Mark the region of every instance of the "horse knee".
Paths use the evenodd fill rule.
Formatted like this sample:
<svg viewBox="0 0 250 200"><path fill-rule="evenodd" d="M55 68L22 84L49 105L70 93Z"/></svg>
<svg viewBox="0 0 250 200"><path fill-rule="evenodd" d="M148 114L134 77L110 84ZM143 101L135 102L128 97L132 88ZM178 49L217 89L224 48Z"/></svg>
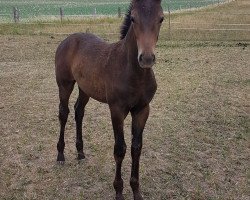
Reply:
<svg viewBox="0 0 250 200"><path fill-rule="evenodd" d="M125 143L121 144L115 144L114 149L114 154L116 159L122 159L124 158L126 153L126 149L127 147Z"/></svg>
<svg viewBox="0 0 250 200"><path fill-rule="evenodd" d="M142 143L140 142L136 142L132 141L131 149L135 150L136 151L140 151L142 148Z"/></svg>
<svg viewBox="0 0 250 200"><path fill-rule="evenodd" d="M137 190L139 187L139 183L138 179L137 179L133 177L131 177L130 181L130 185L133 190Z"/></svg>
<svg viewBox="0 0 250 200"><path fill-rule="evenodd" d="M120 180L115 179L113 183L113 186L118 193L122 193L123 189L124 185L123 187L123 179L118 179Z"/></svg>
<svg viewBox="0 0 250 200"><path fill-rule="evenodd" d="M67 122L67 120L69 112L69 108L67 107L65 107L61 105L59 107L59 117L58 115L60 122L65 123Z"/></svg>
<svg viewBox="0 0 250 200"><path fill-rule="evenodd" d="M133 157L136 156L136 157L140 156L142 148L142 143L134 143L132 142L131 148L131 152Z"/></svg>

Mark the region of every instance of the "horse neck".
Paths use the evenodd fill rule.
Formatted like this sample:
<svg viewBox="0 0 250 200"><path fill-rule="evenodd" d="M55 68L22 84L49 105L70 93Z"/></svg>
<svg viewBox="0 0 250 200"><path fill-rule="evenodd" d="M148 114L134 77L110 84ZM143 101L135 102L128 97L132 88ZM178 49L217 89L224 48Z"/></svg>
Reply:
<svg viewBox="0 0 250 200"><path fill-rule="evenodd" d="M127 57L128 66L133 67L131 68L135 69L139 67L138 58L138 50L136 38L133 30L131 26L125 38L124 39L124 44L125 50Z"/></svg>
<svg viewBox="0 0 250 200"><path fill-rule="evenodd" d="M125 54L127 58L126 59L125 68L129 73L131 77L136 77L137 80L151 79L151 78L153 75L154 77L153 72L151 69L143 69L139 66L138 57L138 50L136 38L132 27L130 26L129 30L125 38L121 41L123 50L122 52L125 53Z"/></svg>

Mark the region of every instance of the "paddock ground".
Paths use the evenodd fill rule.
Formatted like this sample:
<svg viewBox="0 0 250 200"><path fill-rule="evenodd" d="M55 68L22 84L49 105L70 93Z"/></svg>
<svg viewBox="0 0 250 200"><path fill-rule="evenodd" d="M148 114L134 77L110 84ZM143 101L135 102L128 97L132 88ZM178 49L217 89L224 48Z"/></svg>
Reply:
<svg viewBox="0 0 250 200"><path fill-rule="evenodd" d="M249 144L250 71L249 67L250 59L250 40L242 41L233 40L229 41L167 41L161 37L157 47L157 63L154 68L159 88L151 105L151 113L144 134L144 143L141 160L141 182L143 194L146 200L175 199L226 199L245 200L249 199L249 157L250 153ZM0 36L0 168L0 199L114 199L114 191L112 185L115 168L113 156L113 136L109 110L107 105L91 100L87 106L84 122L84 146L86 159L79 164L76 159L75 140L75 124L73 118L73 107L77 94L77 89L73 93L69 103L71 111L66 130L66 162L63 167L56 164L56 145L58 137L59 124L57 119L58 105L58 94L54 72L54 56L57 45L66 36L56 35L23 35L7 34ZM125 129L126 140L128 148L123 166L124 188L125 199L132 199L132 194L129 183L131 161L130 156L130 125L131 117L126 118Z"/></svg>

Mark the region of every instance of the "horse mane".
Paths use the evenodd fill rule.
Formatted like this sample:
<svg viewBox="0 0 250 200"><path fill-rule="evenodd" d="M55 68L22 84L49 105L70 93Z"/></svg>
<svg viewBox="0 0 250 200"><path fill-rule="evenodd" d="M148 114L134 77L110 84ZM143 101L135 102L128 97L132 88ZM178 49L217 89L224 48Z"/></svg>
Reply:
<svg viewBox="0 0 250 200"><path fill-rule="evenodd" d="M124 19L123 22L122 26L121 24L120 34L120 38L121 40L125 38L127 34L132 22L131 21L131 17L132 3L131 3L128 9Z"/></svg>

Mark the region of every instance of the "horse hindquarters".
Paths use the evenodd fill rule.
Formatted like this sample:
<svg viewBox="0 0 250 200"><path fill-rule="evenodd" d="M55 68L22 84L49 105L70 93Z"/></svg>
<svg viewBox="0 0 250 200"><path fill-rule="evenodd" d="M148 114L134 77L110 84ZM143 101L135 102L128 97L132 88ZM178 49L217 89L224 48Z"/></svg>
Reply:
<svg viewBox="0 0 250 200"><path fill-rule="evenodd" d="M55 62L55 69L56 79L59 91L59 101L60 99L59 108L59 115L58 115L60 123L60 133L59 140L57 144L57 148L58 152L57 161L62 162L66 161L65 160L64 153L65 144L64 139L65 126L67 122L69 111L68 105L70 96L73 90L75 82L72 75L70 71L69 62L66 60L67 56L66 56L68 52L66 46L67 46L65 41L63 41L59 46L56 53Z"/></svg>

